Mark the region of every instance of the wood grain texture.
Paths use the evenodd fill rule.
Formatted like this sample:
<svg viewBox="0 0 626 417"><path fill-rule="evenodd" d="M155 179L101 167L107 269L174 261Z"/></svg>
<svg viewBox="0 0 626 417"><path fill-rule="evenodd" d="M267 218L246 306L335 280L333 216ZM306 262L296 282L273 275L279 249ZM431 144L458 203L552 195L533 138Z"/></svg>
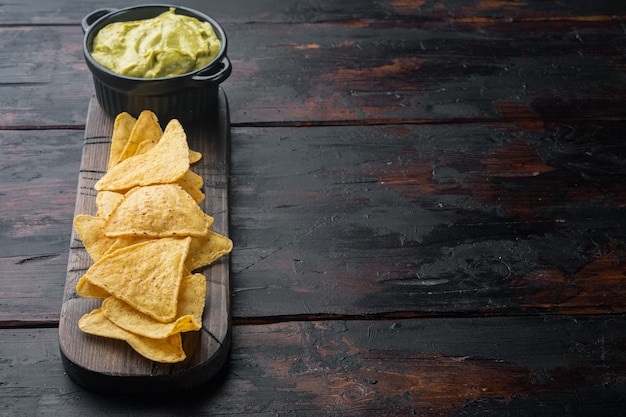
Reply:
<svg viewBox="0 0 626 417"><path fill-rule="evenodd" d="M75 292L78 280L93 263L73 230L67 270L67 276L59 324L59 342L64 366L69 376L79 384L91 390L110 393L137 394L155 394L189 389L205 382L216 374L226 361L230 347L230 264L228 254L209 266L198 271L206 276L207 290L201 330L183 334L183 348L187 356L183 362L172 364L160 364L142 357L124 342L85 334L78 327L78 319L101 305L102 300L79 297ZM228 104L224 92L220 90L215 113L184 126L190 148L201 153L203 158L191 168L205 180L203 188L206 198L201 204L202 210L214 218L212 230L228 236L228 180L230 128L228 117ZM107 116L94 99L90 106L79 179L75 213L95 215L95 183L106 171L114 119ZM169 121L160 119L163 128Z"/></svg>
<svg viewBox="0 0 626 417"><path fill-rule="evenodd" d="M58 333L83 137L93 86L82 56L80 19L104 4L89 0L28 0L0 4L0 416L190 416L383 416L614 417L622 414L626 403L625 205L625 50L626 1L376 0L341 2L334 0L234 0L226 2L183 0L179 4L202 10L221 21L228 35L233 74L224 84L233 122L229 206L232 240L232 351L222 371L209 383L180 396L146 400L125 396L102 396L79 387L66 375L59 350ZM145 2L112 0L105 7L122 7ZM222 185L208 169L203 175Z"/></svg>
<svg viewBox="0 0 626 417"><path fill-rule="evenodd" d="M623 411L626 364L626 316L609 317L518 317L467 319L439 319L371 321L310 321L234 327L231 359L225 371L211 385L204 385L183 395L154 397L144 400L131 396L101 396L75 386L65 374L56 349L56 329L28 329L0 330L0 415L77 416L83 415L184 416L252 416L285 415L324 417L403 416L417 415L425 417L490 415L523 417L590 416L614 417Z"/></svg>
<svg viewBox="0 0 626 417"><path fill-rule="evenodd" d="M2 283L0 293L0 327L40 324L46 326L56 325L62 294L63 271L67 264L72 221L72 211L76 198L76 186L84 133L80 131L60 129L47 131L0 131L0 278Z"/></svg>
<svg viewBox="0 0 626 417"><path fill-rule="evenodd" d="M343 19L315 22L295 18L291 21L273 23L225 21L223 25L229 40L228 55L233 64L233 75L223 84L229 95L233 125L384 123L412 123L522 120L531 123L562 119L619 119L624 117L626 74L623 70L626 47L621 41L626 13L585 19L553 18L547 13L535 18L516 18L522 5L498 9L498 19L482 19L473 15L470 9L450 13L447 19L422 17L411 4L395 3L397 8L407 7L415 13L403 19ZM35 123L40 126L80 126L84 124L84 112L93 93L91 78L83 59L81 45L83 35L80 26L75 25L12 26L0 27L0 46L4 56L20 65L0 68L0 85L4 92L0 110L0 126L17 128ZM35 42L42 44L41 51L28 47ZM308 16L313 10L301 10L302 16ZM358 17L358 12L340 3Z"/></svg>
<svg viewBox="0 0 626 417"><path fill-rule="evenodd" d="M69 172L78 173L84 132L60 129L48 131L0 131L0 237L0 252L3 257L16 257L23 260L51 251L45 255L55 255L68 249L67 239L72 219L67 217L66 209L75 203L77 177L71 178ZM32 203L35 198L43 200L41 205L33 207Z"/></svg>
<svg viewBox="0 0 626 417"><path fill-rule="evenodd" d="M239 320L273 320L281 316L404 315L527 314L531 312L601 313L624 312L625 304L621 293L624 266L624 189L621 185L626 174L626 147L621 139L622 121L551 125L530 130L519 124L360 126L302 128L232 128L231 195L233 254L233 314ZM2 258L3 271L8 271L0 311L6 326L30 320L48 320L52 326L58 319L68 242L44 245L36 219L13 231L21 230L20 247L30 249L26 254ZM74 205L56 203L53 197L60 189L40 186L40 212L55 211L55 219L66 219L51 230L68 229L60 235L68 239ZM6 221L18 225L29 200L23 200ZM71 158L79 148L76 144L63 151L59 159ZM78 176L69 167L62 169L67 178Z"/></svg>
<svg viewBox="0 0 626 417"><path fill-rule="evenodd" d="M232 0L228 2L213 2L209 4L202 0L180 0L175 4L198 9L204 9L213 16L227 22L262 22L266 23L281 22L299 23L304 22L322 22L332 20L391 20L395 19L414 20L419 19L426 22L459 20L464 21L473 21L500 20L512 22L519 21L546 21L557 20L574 22L578 21L609 20L626 14L626 7L622 2L607 0L592 2L577 0L568 2L566 7L557 0L529 0L524 2L489 0L450 0L443 2L420 0L404 0L386 1L368 0L352 3L339 2L332 0L290 1L260 0ZM77 24L87 14L103 5L95 0L82 0L78 2L70 0L24 0L19 3L3 3L0 24L23 25ZM147 3L141 0L109 0L105 6L111 8L121 8Z"/></svg>
<svg viewBox="0 0 626 417"><path fill-rule="evenodd" d="M512 124L481 124L457 126L415 126L327 127L299 129L237 129L233 137L233 237L238 244L233 254L235 317L252 319L261 316L334 314L338 315L523 314L533 311L581 313L626 311L622 291L625 253L623 179L626 174L626 147L619 134L624 124L609 122L558 126L532 131Z"/></svg>

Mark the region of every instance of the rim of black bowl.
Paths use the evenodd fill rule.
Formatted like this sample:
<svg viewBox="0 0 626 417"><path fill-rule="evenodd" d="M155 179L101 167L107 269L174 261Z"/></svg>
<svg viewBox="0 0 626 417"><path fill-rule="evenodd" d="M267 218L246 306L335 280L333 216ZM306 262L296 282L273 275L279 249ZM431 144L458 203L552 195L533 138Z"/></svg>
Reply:
<svg viewBox="0 0 626 417"><path fill-rule="evenodd" d="M225 32L221 26L216 20L204 13L197 10L182 6L171 4L162 4L148 4L132 6L119 9L111 9L111 11L95 20L84 33L83 44L83 52L87 60L87 63L108 76L129 81L138 82L161 82L169 80L183 79L187 79L192 76L197 75L205 76L213 73L203 74L213 66L222 62L226 58L227 46L227 38ZM149 78L135 77L120 74L110 70L97 62L93 57L90 49L93 45L93 41L97 33L103 28L110 23L147 19L154 17L172 8L178 11L184 11L186 16L193 17L211 24L220 41L220 50L216 57L210 62L204 66L196 70L182 74L173 76ZM144 9L155 9L155 14L133 19L114 19L121 15L136 11L140 11Z"/></svg>

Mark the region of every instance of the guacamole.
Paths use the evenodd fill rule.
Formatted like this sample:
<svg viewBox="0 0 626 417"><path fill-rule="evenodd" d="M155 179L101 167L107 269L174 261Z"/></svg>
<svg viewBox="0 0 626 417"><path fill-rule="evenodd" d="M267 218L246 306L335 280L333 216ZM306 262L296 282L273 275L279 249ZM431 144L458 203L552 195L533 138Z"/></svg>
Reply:
<svg viewBox="0 0 626 417"><path fill-rule="evenodd" d="M216 36L211 24L188 16L176 14L174 8L156 17L143 20L111 23L100 30L94 38L91 55L101 65L116 73L127 76L142 78L160 78L181 75L201 68L213 60L220 52L220 41Z"/></svg>

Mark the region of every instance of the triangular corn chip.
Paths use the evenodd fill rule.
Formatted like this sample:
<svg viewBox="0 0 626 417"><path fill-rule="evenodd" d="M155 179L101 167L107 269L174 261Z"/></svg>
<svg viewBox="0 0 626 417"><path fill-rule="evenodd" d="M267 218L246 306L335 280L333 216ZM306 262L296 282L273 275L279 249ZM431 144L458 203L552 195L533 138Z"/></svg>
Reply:
<svg viewBox="0 0 626 417"><path fill-rule="evenodd" d="M193 198L179 184L161 184L134 188L127 193L124 198L107 220L104 229L105 236L110 237L135 236L153 237L157 238L175 236L205 236L210 226L207 216Z"/></svg>
<svg viewBox="0 0 626 417"><path fill-rule="evenodd" d="M202 177L194 172L190 170L188 170L185 174L183 178L185 180L191 185L197 188L201 189L204 185L204 181Z"/></svg>
<svg viewBox="0 0 626 417"><path fill-rule="evenodd" d="M102 191L97 194L96 198L97 216L102 218L106 220L109 216L124 198L123 194L111 191Z"/></svg>
<svg viewBox="0 0 626 417"><path fill-rule="evenodd" d="M136 334L155 339L160 339L168 337L176 333L199 330L202 324L202 313L205 305L206 285L206 278L201 274L194 274L184 277L181 283L178 300L178 309L176 319L169 323L163 323L139 312L126 303L114 297L110 297L104 300L102 307L105 316L119 327Z"/></svg>
<svg viewBox="0 0 626 417"><path fill-rule="evenodd" d="M125 148L133 128L137 120L129 114L125 112L121 113L115 118L109 159L108 164L108 169L117 164L119 159Z"/></svg>
<svg viewBox="0 0 626 417"><path fill-rule="evenodd" d="M90 313L86 314L79 320L78 325L80 329L86 333L125 341L138 353L150 360L162 363L175 363L183 361L186 357L182 347L182 339L180 333L174 334L164 339L153 339L137 335L127 331L117 326L103 315L102 309L95 309Z"/></svg>
<svg viewBox="0 0 626 417"><path fill-rule="evenodd" d="M190 163L193 164L199 161L202 157L202 153L199 152L194 150L190 150L189 153L190 159Z"/></svg>
<svg viewBox="0 0 626 417"><path fill-rule="evenodd" d="M151 240L153 240L153 238L141 236L127 236L123 237L118 237L105 254L105 255L119 249L137 244Z"/></svg>
<svg viewBox="0 0 626 417"><path fill-rule="evenodd" d="M124 149L117 162L118 163L132 156L136 155L140 144L145 142L155 144L161 139L163 132L159 124L157 116L152 111L145 110L140 113L134 126Z"/></svg>
<svg viewBox="0 0 626 417"><path fill-rule="evenodd" d="M174 118L167 126L160 141L151 149L144 153L127 158L112 167L93 187L98 191L106 190L111 191L125 191L137 186L145 186L155 184L172 183L177 181L184 176L190 166L189 157L189 149L184 131L181 124Z"/></svg>
<svg viewBox="0 0 626 417"><path fill-rule="evenodd" d="M141 312L161 322L170 322L176 317L178 294L183 274L185 260L188 254L191 238L187 237L183 239L173 238L155 239L120 249L106 255L90 267L84 275L86 280L110 294L124 301Z"/></svg>
<svg viewBox="0 0 626 417"><path fill-rule="evenodd" d="M204 193L198 188L192 185L183 177L183 178L176 182L176 184L180 185L193 199L199 205L206 197Z"/></svg>
<svg viewBox="0 0 626 417"><path fill-rule="evenodd" d="M196 238L192 239L188 256L185 265L190 271L209 265L224 255L230 253L233 247L233 242L227 237L210 230L206 237Z"/></svg>
<svg viewBox="0 0 626 417"><path fill-rule="evenodd" d="M81 297L90 298L98 298L102 299L106 298L110 296L110 294L104 290L92 284L87 280L85 276L82 276L79 280L76 286L76 290L77 294Z"/></svg>
<svg viewBox="0 0 626 417"><path fill-rule="evenodd" d="M105 222L102 218L82 214L80 214L75 216L73 223L77 235L81 240L87 252L94 261L99 260L115 242L115 239L106 237L103 229Z"/></svg>

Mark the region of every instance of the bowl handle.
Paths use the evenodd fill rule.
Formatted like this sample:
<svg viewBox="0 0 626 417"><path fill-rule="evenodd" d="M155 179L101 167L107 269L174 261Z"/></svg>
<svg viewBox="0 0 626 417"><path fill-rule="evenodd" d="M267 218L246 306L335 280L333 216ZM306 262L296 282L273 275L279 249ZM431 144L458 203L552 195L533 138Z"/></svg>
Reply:
<svg viewBox="0 0 626 417"><path fill-rule="evenodd" d="M193 76L192 78L194 81L203 82L221 83L223 81L231 74L232 68L231 63L227 56L224 56L220 62L219 65L220 68L218 70L207 75L203 75L201 72Z"/></svg>
<svg viewBox="0 0 626 417"><path fill-rule="evenodd" d="M116 9L106 8L102 8L94 11L90 13L83 18L81 22L82 29L84 33L88 31L93 24L100 18L117 10Z"/></svg>

